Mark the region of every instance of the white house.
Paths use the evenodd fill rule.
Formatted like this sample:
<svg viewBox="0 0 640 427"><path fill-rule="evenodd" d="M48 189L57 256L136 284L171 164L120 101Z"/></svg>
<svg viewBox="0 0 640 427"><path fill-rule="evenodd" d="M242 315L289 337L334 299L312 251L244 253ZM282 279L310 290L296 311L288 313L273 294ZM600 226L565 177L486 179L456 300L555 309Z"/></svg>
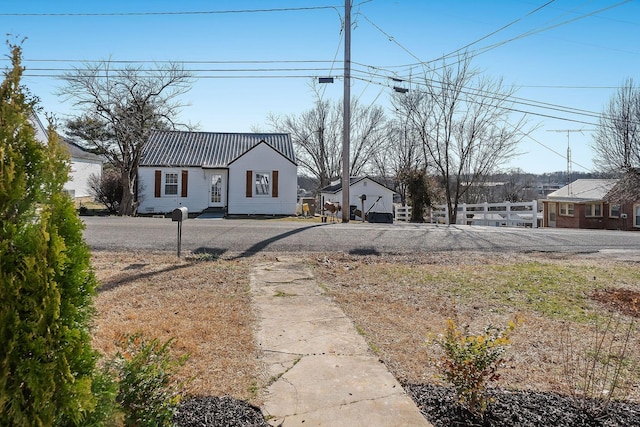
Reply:
<svg viewBox="0 0 640 427"><path fill-rule="evenodd" d="M179 207L186 207L189 212L196 213L206 211L223 213L229 215L295 215L297 196L297 168L292 142L289 134L222 133L204 132L166 131L156 130L152 132L144 147L138 171L138 183L139 213L168 213Z"/></svg>
<svg viewBox="0 0 640 427"><path fill-rule="evenodd" d="M350 214L351 219L361 219L361 217L353 214L355 210L363 211L366 216L372 213L385 214L389 214L393 215L393 196L395 192L391 189L367 176L362 177L351 177L349 186ZM324 202L337 202L342 204L342 180L334 182L320 190L321 203L320 206L324 206Z"/></svg>
<svg viewBox="0 0 640 427"><path fill-rule="evenodd" d="M89 179L94 175L100 178L103 168L103 161L101 157L85 150L79 146L61 137L60 138L61 144L67 148L70 159L70 169L69 179L63 188L73 198L77 201L87 201L94 198L89 185ZM43 144L46 144L48 139L48 131L37 116L33 115L31 118L31 122L34 128L36 139Z"/></svg>
<svg viewBox="0 0 640 427"><path fill-rule="evenodd" d="M89 185L89 181L92 176L100 177L102 173L103 163L102 158L95 154L88 152L72 142L63 140L69 152L71 161L71 170L69 180L64 186L64 190L68 192L72 197L79 201L85 201L95 198Z"/></svg>

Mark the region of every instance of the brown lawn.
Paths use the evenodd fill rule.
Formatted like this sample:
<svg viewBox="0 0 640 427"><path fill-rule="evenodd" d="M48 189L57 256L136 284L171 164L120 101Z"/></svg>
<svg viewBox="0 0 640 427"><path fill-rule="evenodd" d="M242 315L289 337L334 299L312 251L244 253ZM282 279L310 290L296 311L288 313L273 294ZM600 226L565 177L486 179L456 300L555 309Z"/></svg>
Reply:
<svg viewBox="0 0 640 427"><path fill-rule="evenodd" d="M490 324L502 327L517 314L524 319L513 335L498 385L509 388L569 392L563 369L568 356L562 351L570 348L575 355L581 350L593 349L593 321L604 322L612 312L625 324L637 318L638 297L640 293L640 266L635 263L574 255L535 254L523 255L501 255L464 252L425 255L410 257L388 256L351 256L343 254L303 254L324 290L349 316L387 367L403 382L438 382L432 363L439 349L427 341L442 332L446 318L455 318L472 331L478 331ZM189 380L185 393L193 395L228 395L260 404L257 389L261 373L252 333L255 317L250 304L249 275L252 263L277 255L269 254L242 259L205 259L187 255L180 259L168 253L118 252L94 252L93 265L101 285L96 301L97 317L94 343L99 350L108 355L113 354L119 336L138 332L164 340L174 337L176 354L191 354L180 376ZM640 385L637 362L640 358L640 341L637 328L627 341L635 362L630 368L623 391L630 400L640 401ZM614 347L624 341L620 329L615 336Z"/></svg>

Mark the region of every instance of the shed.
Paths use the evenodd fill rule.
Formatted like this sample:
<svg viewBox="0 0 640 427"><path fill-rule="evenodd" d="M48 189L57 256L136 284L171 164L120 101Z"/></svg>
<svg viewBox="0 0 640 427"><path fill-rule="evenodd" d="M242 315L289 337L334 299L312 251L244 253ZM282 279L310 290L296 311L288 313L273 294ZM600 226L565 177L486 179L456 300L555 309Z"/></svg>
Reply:
<svg viewBox="0 0 640 427"><path fill-rule="evenodd" d="M362 220L362 211L367 219L368 214L372 213L379 214L388 214L393 216L393 198L395 191L368 176L362 177L350 177L349 197L350 201L350 219L355 220ZM323 207L325 202L337 202L342 204L342 182L341 181L335 181L320 190L320 206ZM376 215L380 217L387 217L387 215Z"/></svg>

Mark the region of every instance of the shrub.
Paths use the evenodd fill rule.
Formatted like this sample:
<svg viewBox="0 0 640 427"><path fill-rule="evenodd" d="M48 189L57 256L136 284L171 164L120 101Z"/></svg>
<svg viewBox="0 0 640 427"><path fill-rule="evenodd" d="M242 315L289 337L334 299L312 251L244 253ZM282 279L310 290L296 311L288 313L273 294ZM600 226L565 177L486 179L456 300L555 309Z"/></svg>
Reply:
<svg viewBox="0 0 640 427"><path fill-rule="evenodd" d="M176 359L170 354L172 339L162 343L157 339L146 340L141 334L135 334L131 336L121 338L119 344L120 350L110 364L115 371L119 382L119 391L116 399L124 412L125 426L163 426L170 425L180 399L179 391L182 385L174 380L175 370L184 364L188 355Z"/></svg>
<svg viewBox="0 0 640 427"><path fill-rule="evenodd" d="M516 326L516 322L511 321L506 329L489 326L480 335L471 335L468 330L468 325L461 329L453 319L447 319L445 334L441 336L434 342L444 351L444 355L436 361L436 367L442 378L453 385L460 403L466 406L473 413L482 413L486 410L487 404L486 391L487 383L498 379L497 368L503 360L503 356L510 341L509 336Z"/></svg>
<svg viewBox="0 0 640 427"><path fill-rule="evenodd" d="M594 417L598 417L605 413L612 399L625 398L633 377L634 364L630 357L630 342L637 325L634 321L625 322L619 317L611 314L602 321L593 323L593 334L587 345L578 345L568 324L561 330L561 343L563 376L568 393L573 399L576 405Z"/></svg>
<svg viewBox="0 0 640 427"><path fill-rule="evenodd" d="M68 179L69 163L52 125L50 124L46 143L38 142L32 122L36 112L36 99L30 96L21 83L21 47L10 45L12 68L5 73L5 79L0 85L0 387L0 426L44 425L49 426L79 425L96 409L103 396L94 395L95 362L98 356L91 346L90 324L93 313L93 298L96 280L90 268L90 253L82 237L83 225L77 215L72 201L63 191L64 184Z"/></svg>
<svg viewBox="0 0 640 427"><path fill-rule="evenodd" d="M101 175L92 174L89 178L88 184L92 194L96 200L106 206L110 214L114 214L118 212L120 200L122 199L123 189L120 175L114 170L110 168L106 168Z"/></svg>

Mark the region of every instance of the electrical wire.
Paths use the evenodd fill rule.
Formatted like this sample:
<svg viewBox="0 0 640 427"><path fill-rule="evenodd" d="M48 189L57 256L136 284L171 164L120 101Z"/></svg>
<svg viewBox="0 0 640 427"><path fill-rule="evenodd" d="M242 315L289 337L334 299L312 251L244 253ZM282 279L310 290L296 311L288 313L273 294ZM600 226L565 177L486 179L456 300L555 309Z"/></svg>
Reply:
<svg viewBox="0 0 640 427"><path fill-rule="evenodd" d="M443 55L443 57L449 57L452 55L465 51L469 47L498 33L521 21L522 19L532 15L539 11L543 9L554 2L556 0L551 0L526 14L522 17L512 21L496 30L470 43L447 54Z"/></svg>
<svg viewBox="0 0 640 427"><path fill-rule="evenodd" d="M151 16L174 15L208 15L227 14L283 12L316 10L331 9L335 9L337 6L312 6L310 7L282 8L258 9L244 9L216 11L182 11L170 12L166 11L162 12L117 12L107 13L103 12L99 13L0 13L0 16L21 17L100 17L123 16Z"/></svg>

